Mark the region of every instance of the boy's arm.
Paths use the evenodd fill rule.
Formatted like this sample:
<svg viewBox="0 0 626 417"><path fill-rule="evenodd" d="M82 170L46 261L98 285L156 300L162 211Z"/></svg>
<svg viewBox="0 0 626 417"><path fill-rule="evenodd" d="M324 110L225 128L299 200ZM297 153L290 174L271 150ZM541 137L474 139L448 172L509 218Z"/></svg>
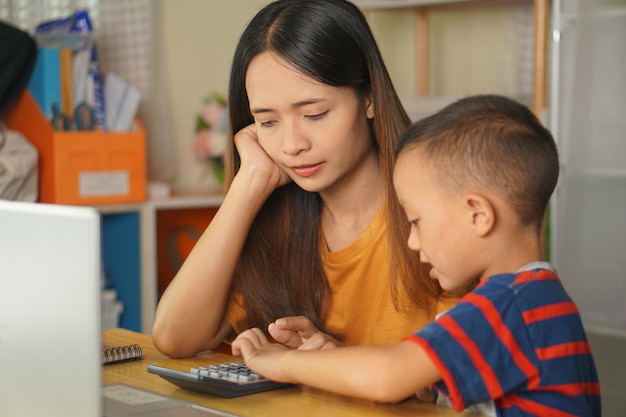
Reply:
<svg viewBox="0 0 626 417"><path fill-rule="evenodd" d="M403 400L425 387L429 387L441 379L439 372L432 361L421 347L414 342L406 341L391 346L355 346L315 351L291 350L277 344L270 343L259 329L251 329L239 335L232 345L233 355L242 355L250 369L272 380L301 384L345 395L369 399L380 402L395 402Z"/></svg>

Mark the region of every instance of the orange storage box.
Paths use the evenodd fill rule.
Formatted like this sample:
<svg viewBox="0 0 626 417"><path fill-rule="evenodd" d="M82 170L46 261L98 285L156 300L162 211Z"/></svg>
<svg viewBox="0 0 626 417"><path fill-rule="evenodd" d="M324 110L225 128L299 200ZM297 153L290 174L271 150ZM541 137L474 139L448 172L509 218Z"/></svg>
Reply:
<svg viewBox="0 0 626 417"><path fill-rule="evenodd" d="M8 127L20 132L39 150L39 202L48 203L87 205L132 202L140 202L146 200L146 137L144 127L135 120L135 130L130 132L76 131L56 131L45 117L33 97L25 90L8 114L7 123Z"/></svg>

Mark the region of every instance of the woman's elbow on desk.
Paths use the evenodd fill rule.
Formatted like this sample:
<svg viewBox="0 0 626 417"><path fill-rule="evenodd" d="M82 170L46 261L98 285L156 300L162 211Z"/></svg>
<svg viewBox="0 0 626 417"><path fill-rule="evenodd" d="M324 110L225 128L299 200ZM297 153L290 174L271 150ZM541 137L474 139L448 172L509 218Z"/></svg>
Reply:
<svg viewBox="0 0 626 417"><path fill-rule="evenodd" d="M153 329L152 339L154 346L162 353L167 356L171 358L177 358L192 357L196 354L190 349L185 349L182 343L177 343L172 339L163 334L163 332L155 331Z"/></svg>
<svg viewBox="0 0 626 417"><path fill-rule="evenodd" d="M153 327L152 338L155 347L163 354L171 358L187 358L192 357L200 352L213 349L221 344L228 335L232 332L232 327L225 319L213 337L208 337L206 332L201 333L188 329L174 328L176 329L165 328L157 321Z"/></svg>
<svg viewBox="0 0 626 417"><path fill-rule="evenodd" d="M152 332L152 340L155 347L163 354L171 358L176 358L193 357L196 353L187 340L181 340L181 335L175 335L171 332L161 328L156 322Z"/></svg>

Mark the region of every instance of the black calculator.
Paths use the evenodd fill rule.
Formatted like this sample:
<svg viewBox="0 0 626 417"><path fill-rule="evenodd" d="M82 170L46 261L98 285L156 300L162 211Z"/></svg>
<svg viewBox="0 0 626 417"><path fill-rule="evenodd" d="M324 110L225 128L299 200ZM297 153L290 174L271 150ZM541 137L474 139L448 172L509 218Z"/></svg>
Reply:
<svg viewBox="0 0 626 417"><path fill-rule="evenodd" d="M274 382L249 370L244 362L231 362L204 366L194 367L187 371L182 371L150 364L147 368L148 372L155 374L182 388L226 398L231 398L292 386L292 384Z"/></svg>

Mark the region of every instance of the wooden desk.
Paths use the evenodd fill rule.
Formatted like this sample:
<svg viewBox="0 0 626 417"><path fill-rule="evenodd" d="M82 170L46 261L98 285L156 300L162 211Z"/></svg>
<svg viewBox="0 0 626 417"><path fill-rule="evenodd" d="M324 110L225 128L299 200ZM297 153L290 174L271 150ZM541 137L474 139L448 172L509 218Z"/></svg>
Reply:
<svg viewBox="0 0 626 417"><path fill-rule="evenodd" d="M453 410L431 404L420 403L416 400L408 400L399 404L382 404L336 395L302 386L293 387L230 399L226 399L181 389L158 376L147 372L147 365L151 363L186 371L192 366L234 361L234 357L223 353L209 352L195 358L174 360L163 356L154 346L150 336L123 329L111 329L103 332L103 344L108 345L126 345L136 343L142 346L144 351L144 360L105 366L103 370L103 384L123 383L139 388L182 399L206 406L242 416L269 417L289 416L352 417L393 416L429 417L434 416L459 416ZM463 416L470 416L474 414L464 413Z"/></svg>

